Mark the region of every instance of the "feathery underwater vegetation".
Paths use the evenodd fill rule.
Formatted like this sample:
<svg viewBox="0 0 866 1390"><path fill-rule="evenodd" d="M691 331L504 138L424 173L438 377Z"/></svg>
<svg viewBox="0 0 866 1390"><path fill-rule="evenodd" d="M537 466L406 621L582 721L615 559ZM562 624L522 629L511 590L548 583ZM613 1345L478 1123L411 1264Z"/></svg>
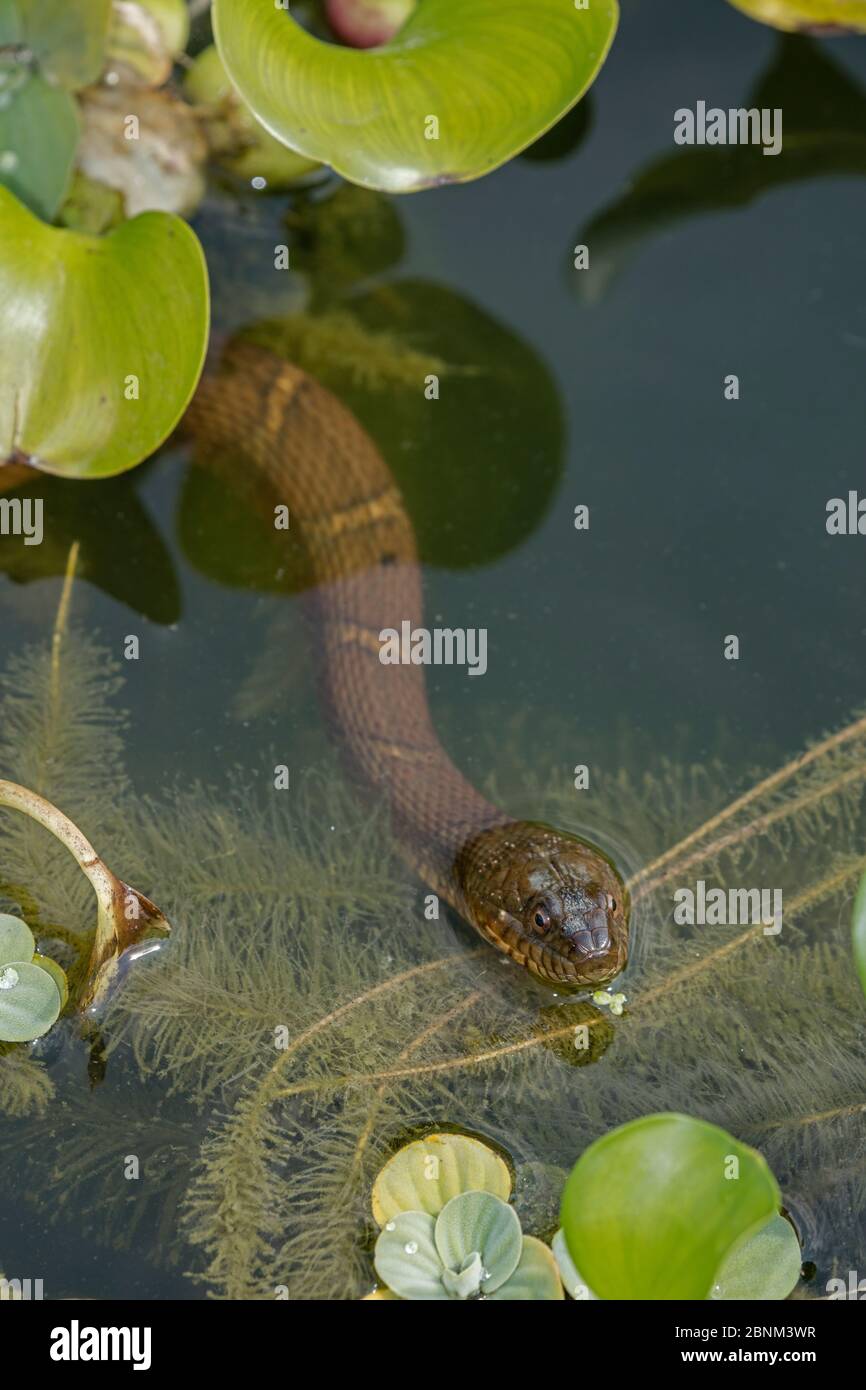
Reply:
<svg viewBox="0 0 866 1390"><path fill-rule="evenodd" d="M775 774L744 766L741 750L713 761L662 755L625 735L599 734L598 776L581 798L528 765L519 725L491 745L487 792L506 808L603 840L630 871L633 955L617 992L567 1000L545 993L450 920L427 920L421 886L397 860L385 821L362 807L314 738L306 778L282 799L249 770L140 796L124 767L133 742L112 650L67 613L77 545L51 641L4 655L0 681L0 777L68 814L126 879L147 886L174 927L172 940L145 960L122 961L119 989L96 988L86 961L106 963L88 884L57 840L0 802L0 1134L9 1190L108 1247L133 1245L218 1298L476 1298L488 1275L495 1298L700 1297L809 1297L866 1260L866 1007L866 885L850 907L866 866L866 715L823 738ZM370 151L344 139L347 108L336 99L321 129L297 139L297 94L260 81L266 44L312 54L317 93L332 94L333 72L363 73L364 55L318 46L288 18L268 12L268 41L250 44L248 0L217 0L217 43L198 57L184 84L208 138L196 144L176 207L126 222L141 188L94 189L93 169L109 167L98 122L118 116L109 92L88 88L109 50L123 75L121 100L182 102L163 88L187 38L184 5L147 0L173 31L160 50L150 30L113 28L44 93L56 50L15 29L18 67L0 62L0 89L64 110L50 185L29 188L0 171L0 300L15 305L45 282L47 334L22 341L23 311L4 315L0 342L0 454L73 476L113 474L152 452L180 417L198 378L208 334L208 278L200 243L181 219L202 194L207 153L235 178L316 179L318 160L378 188L402 190L475 177L523 148L582 95L607 53L619 13L614 0L596 7L598 46L508 126L492 154L469 139L395 150L390 130L374 131ZM376 392L391 393L376 439L399 473L412 415L404 394L431 372L454 388L430 428L442 468L404 482L423 561L454 569L500 560L541 518L557 479L564 431L556 385L535 351L456 292L392 273L403 252L387 202L351 183L321 202L313 184L284 217L293 257L292 307L252 321L242 275L217 307L222 322L334 384L362 418ZM597 300L639 240L686 213L736 203L827 166L862 173L861 91L803 39L779 38L778 57L753 99L764 106L795 71L828 96L819 113L792 112L798 143L788 163L732 151L724 199L701 150L663 160L588 225L595 267L580 289ZM235 496L191 469L178 512L179 541L198 572L221 584L294 593L304 581L260 553L255 574L200 522ZM673 886L700 878L712 889L771 881L785 896L785 932L684 925L671 914ZM435 1205L383 1205L383 1175L434 1139L452 1150L485 1145L492 1158ZM422 0L408 41L459 40L454 15L501 26L499 60L518 60L523 6ZM510 482L502 501L465 423L470 383L478 435L513 402L511 446L533 456L533 476ZM864 21L859 4L732 2L784 30ZM281 699L277 641L252 673L236 672L234 712L255 720ZM124 410L101 411L117 359L156 390L131 435ZM100 535L110 592L131 593L122 508ZM685 1156L676 1188L639 1181L651 1142ZM72 318L88 330L75 382L62 370ZM718 1159L735 1155L744 1177L718 1200ZM0 47L11 17L35 18L28 0L0 0ZM149 566L165 558L136 515L131 528ZM474 471L459 520L452 520L450 479ZM391 74L396 38L369 88L352 87L362 105ZM406 1265L409 1244L424 1252L425 1278ZM84 130L75 175L69 117ZM65 495L66 522L76 536L83 521ZM127 1156L140 1164L140 1182L127 1182ZM3 141L18 132L0 112Z"/></svg>
<svg viewBox="0 0 866 1390"><path fill-rule="evenodd" d="M116 665L86 632L73 626L53 645L10 658L4 671L0 768L66 807L136 882L155 883L176 931L170 949L134 967L100 1023L109 1053L107 1082L92 1094L83 1087L84 1054L69 1019L52 1030L53 1050L8 1049L0 1059L0 1100L8 1117L2 1140L10 1180L27 1173L20 1197L50 1191L58 1214L73 1209L84 1231L116 1243L154 1230L153 1257L178 1262L213 1292L228 1297L359 1297L372 1287L370 1195L375 1174L401 1140L447 1121L500 1145L514 1164L514 1207L525 1229L549 1241L557 1231L559 1195L576 1154L612 1127L651 1111L678 1108L721 1124L765 1155L819 1280L864 1259L864 1005L841 921L863 868L861 794L866 771L866 718L818 744L782 772L755 783L726 812L718 789L735 785L729 772L662 760L638 773L636 752L594 802L618 812L611 839L624 833L649 866L634 877L637 951L625 977L628 1005L620 1020L584 1000L541 1002L531 982L420 916L416 887L392 860L383 827L361 814L333 771L322 768L291 804L260 795L241 780L223 791L181 786L158 802L136 797L123 771L124 726ZM61 847L26 818L5 816L1 824L3 907L25 917L41 948L70 953L92 929L88 886ZM789 904L783 936L674 925L665 886L674 876L699 872L712 883L738 882L744 862L783 881ZM531 786L506 756L498 769L503 797L535 796L551 819L574 825L573 802ZM122 1175L121 1153L140 1154L145 1180L133 1198ZM145 1105L120 1081L137 1071L151 1078ZM324 810L333 831L327 842L311 830Z"/></svg>

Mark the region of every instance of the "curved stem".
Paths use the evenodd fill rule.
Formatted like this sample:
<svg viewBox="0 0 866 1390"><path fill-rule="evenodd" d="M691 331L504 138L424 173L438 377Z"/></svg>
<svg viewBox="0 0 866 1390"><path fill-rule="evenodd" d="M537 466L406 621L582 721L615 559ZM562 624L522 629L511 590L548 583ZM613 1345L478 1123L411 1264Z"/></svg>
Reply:
<svg viewBox="0 0 866 1390"><path fill-rule="evenodd" d="M106 998L124 952L151 934L167 935L171 929L163 915L153 903L114 875L79 828L54 805L38 794L12 782L0 780L0 806L25 814L51 833L70 853L93 888L98 903L97 926L89 964L77 1004L79 1012L90 1012Z"/></svg>

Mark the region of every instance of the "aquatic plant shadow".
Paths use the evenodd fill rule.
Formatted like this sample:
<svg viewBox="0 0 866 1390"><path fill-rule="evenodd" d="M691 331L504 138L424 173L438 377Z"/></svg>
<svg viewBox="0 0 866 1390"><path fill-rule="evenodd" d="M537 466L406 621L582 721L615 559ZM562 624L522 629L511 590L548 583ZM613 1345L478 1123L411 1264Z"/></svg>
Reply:
<svg viewBox="0 0 866 1390"><path fill-rule="evenodd" d="M651 238L688 219L699 215L746 205L775 188L821 177L866 174L866 95L859 83L816 42L802 35L779 34L772 62L743 104L747 108L784 110L783 150L777 156L765 157L761 146L699 147L683 148L652 163L629 181L628 192L597 214L577 235L574 242L590 247L590 268L575 276L569 257L568 278L575 292L588 303L600 302L621 273Z"/></svg>

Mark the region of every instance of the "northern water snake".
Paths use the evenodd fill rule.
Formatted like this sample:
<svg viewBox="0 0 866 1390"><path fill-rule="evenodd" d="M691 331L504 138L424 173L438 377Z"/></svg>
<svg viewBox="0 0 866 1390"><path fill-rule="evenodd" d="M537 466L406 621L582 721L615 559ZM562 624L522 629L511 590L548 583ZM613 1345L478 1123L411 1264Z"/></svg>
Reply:
<svg viewBox="0 0 866 1390"><path fill-rule="evenodd" d="M414 630L422 625L422 584L412 525L387 464L355 417L327 390L299 369L251 344L234 343L217 372L204 376L184 422L202 450L228 451L247 461L268 484L272 505L288 507L292 526L299 529L313 571L314 620L325 704L354 777L385 798L396 843L416 872L488 941L543 980L570 987L603 984L621 971L627 959L629 902L623 883L611 860L589 842L541 824L513 820L484 799L455 768L438 739L430 717L422 666L382 664L380 633L408 621Z"/></svg>

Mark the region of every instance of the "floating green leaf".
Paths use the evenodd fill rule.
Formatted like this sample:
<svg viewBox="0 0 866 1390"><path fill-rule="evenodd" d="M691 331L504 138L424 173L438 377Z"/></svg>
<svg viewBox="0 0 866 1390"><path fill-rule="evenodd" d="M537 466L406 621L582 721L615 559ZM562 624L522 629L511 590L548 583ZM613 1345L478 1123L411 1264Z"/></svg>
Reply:
<svg viewBox="0 0 866 1390"><path fill-rule="evenodd" d="M169 214L149 213L128 221L101 239L44 226L7 191L0 188L0 374L4 387L0 403L0 458L15 457L54 474L93 478L123 472L151 454L172 430L185 409L200 375L207 343L209 312L207 271L200 243L187 225Z"/></svg>
<svg viewBox="0 0 866 1390"><path fill-rule="evenodd" d="M330 164L349 180L396 193L480 177L520 152L558 121L592 84L610 48L619 18L617 0L595 0L587 10L558 0L424 0L390 44L370 50L345 49L319 41L268 0L214 0L214 27L217 43L230 76L257 117L277 138L309 158Z"/></svg>
<svg viewBox="0 0 866 1390"><path fill-rule="evenodd" d="M506 1301L560 1300L564 1297L557 1264L550 1249L537 1239L522 1236L519 1218L512 1207L489 1192L467 1191L449 1201L436 1218L424 1211L403 1211L387 1222L377 1241L375 1251L376 1272L392 1293L403 1299L428 1301L494 1299Z"/></svg>
<svg viewBox="0 0 866 1390"><path fill-rule="evenodd" d="M76 90L97 80L101 70L112 0L0 0L0 44L20 43L30 50L43 74L53 83Z"/></svg>
<svg viewBox="0 0 866 1390"><path fill-rule="evenodd" d="M570 1256L594 1292L603 1299L705 1299L725 1256L738 1241L759 1229L779 1210L780 1198L777 1183L761 1155L716 1126L680 1114L657 1114L618 1127L591 1145L580 1158L567 1181L562 1204L562 1221Z"/></svg>
<svg viewBox="0 0 866 1390"><path fill-rule="evenodd" d="M472 1273L476 1284L468 1291L473 1294L483 1287L484 1294L491 1294L504 1285L517 1268L522 1254L522 1239L520 1223L514 1209L490 1193L471 1191L455 1196L440 1212L435 1224L435 1243L447 1274L454 1272ZM462 1292L451 1295L465 1297L467 1293ZM446 1289L454 1281L450 1280L445 1280Z"/></svg>
<svg viewBox="0 0 866 1390"><path fill-rule="evenodd" d="M24 961L0 965L0 1040L11 1042L31 1041L47 1032L58 1018L61 1007L61 994L52 976L38 965Z"/></svg>
<svg viewBox="0 0 866 1390"><path fill-rule="evenodd" d="M522 1242L521 1257L516 1268L506 1283L491 1293L485 1293L485 1297L498 1301L561 1301L564 1297L557 1262L550 1249L540 1240L534 1237L524 1236Z"/></svg>
<svg viewBox="0 0 866 1390"><path fill-rule="evenodd" d="M847 32L866 33L866 0L730 0L731 4L749 17L782 30L793 32L842 33Z"/></svg>
<svg viewBox="0 0 866 1390"><path fill-rule="evenodd" d="M711 1295L713 1299L726 1301L747 1300L784 1300L799 1282L802 1259L800 1244L790 1222L778 1213L771 1221L750 1237L740 1243L725 1257L717 1274Z"/></svg>
<svg viewBox="0 0 866 1390"><path fill-rule="evenodd" d="M441 1276L443 1267L434 1239L435 1219L424 1211L401 1212L380 1234L375 1247L375 1263L377 1274L398 1297L412 1300L445 1301L451 1297L443 1285Z"/></svg>
<svg viewBox="0 0 866 1390"><path fill-rule="evenodd" d="M377 1177L372 1194L373 1217L381 1227L404 1211L421 1211L435 1217L454 1196L471 1190L489 1192L507 1201L511 1192L511 1177L507 1166L499 1154L478 1139L457 1133L433 1134L404 1146L388 1160Z"/></svg>
<svg viewBox="0 0 866 1390"><path fill-rule="evenodd" d="M27 925L19 919L6 914L0 914L0 968L10 962L31 961L35 951L35 941Z"/></svg>
<svg viewBox="0 0 866 1390"><path fill-rule="evenodd" d="M79 133L79 125L75 101L68 92L50 84L42 76L0 66L0 184L11 190L35 212L48 221L55 217L69 184Z"/></svg>

